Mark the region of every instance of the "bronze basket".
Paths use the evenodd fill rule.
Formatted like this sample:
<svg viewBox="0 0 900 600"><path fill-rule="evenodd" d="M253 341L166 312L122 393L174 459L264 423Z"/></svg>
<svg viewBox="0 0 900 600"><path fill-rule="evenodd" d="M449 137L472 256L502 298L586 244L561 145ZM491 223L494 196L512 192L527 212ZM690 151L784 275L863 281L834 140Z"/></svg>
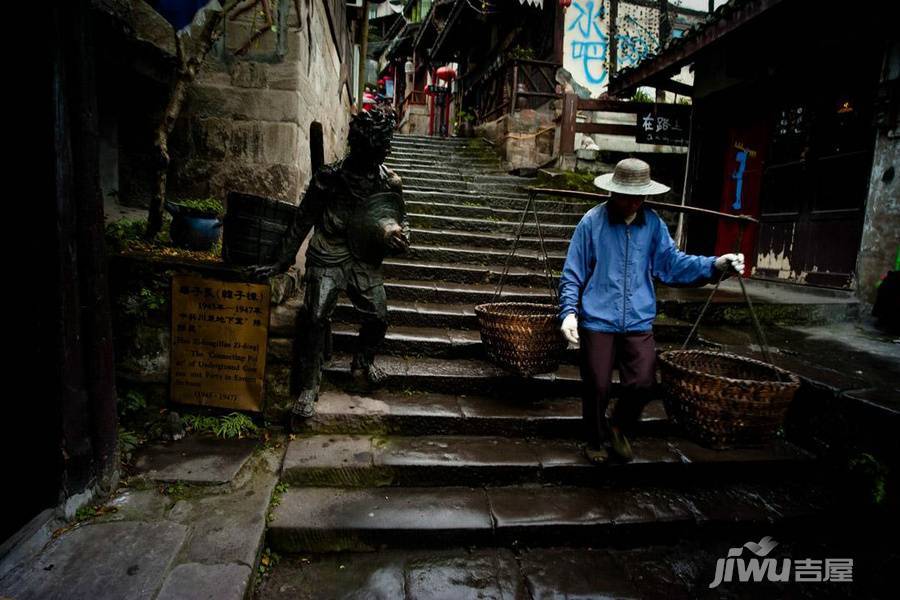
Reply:
<svg viewBox="0 0 900 600"><path fill-rule="evenodd" d="M475 311L478 318L481 336L488 358L500 366L517 374L525 376L554 371L558 368L561 354L567 345L558 328L557 315L558 310L556 306L548 304L509 302L495 302L476 306Z"/></svg>
<svg viewBox="0 0 900 600"><path fill-rule="evenodd" d="M672 350L661 354L659 358L666 411L670 419L684 429L687 434L707 446L718 449L744 445L756 445L771 439L783 424L786 412L800 384L800 380L796 375L767 363L727 353L702 350Z"/></svg>

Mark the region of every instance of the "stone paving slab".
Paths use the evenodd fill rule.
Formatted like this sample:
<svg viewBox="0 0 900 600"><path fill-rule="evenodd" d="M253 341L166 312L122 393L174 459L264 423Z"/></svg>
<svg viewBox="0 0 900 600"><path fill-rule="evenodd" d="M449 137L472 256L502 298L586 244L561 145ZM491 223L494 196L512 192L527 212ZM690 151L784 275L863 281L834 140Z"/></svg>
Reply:
<svg viewBox="0 0 900 600"><path fill-rule="evenodd" d="M285 447L284 439L275 436L268 446L252 454L228 486L187 484L141 487L147 482L139 478L133 481L134 487L123 486L101 509L97 515L64 528L36 557L24 560L0 579L0 597L25 598L95 599L144 598L245 598L261 548L269 503L277 480ZM187 439L172 444L174 448L192 446Z"/></svg>
<svg viewBox="0 0 900 600"><path fill-rule="evenodd" d="M188 526L166 521L133 521L89 524L67 532L51 542L35 561L9 572L0 583L0 595L19 600L38 599L42 600L80 598L125 598L138 600L154 598L161 582L179 552L189 533Z"/></svg>
<svg viewBox="0 0 900 600"><path fill-rule="evenodd" d="M253 439L240 439L226 440L210 436L191 435L179 441L152 445L141 450L137 455L135 462L136 469L141 476L157 481L216 485L230 482L250 457L258 442Z"/></svg>
<svg viewBox="0 0 900 600"><path fill-rule="evenodd" d="M357 489L335 488L291 488L285 493L279 506L274 509L269 531L269 541L275 547L288 551L362 550L376 548L380 545L401 542L413 545L441 540L451 543L455 540L490 540L492 523L485 493L481 489L449 488L371 488Z"/></svg>
<svg viewBox="0 0 900 600"><path fill-rule="evenodd" d="M186 563L177 566L172 570L155 600L243 600L249 585L252 571L249 566L241 564L214 564Z"/></svg>

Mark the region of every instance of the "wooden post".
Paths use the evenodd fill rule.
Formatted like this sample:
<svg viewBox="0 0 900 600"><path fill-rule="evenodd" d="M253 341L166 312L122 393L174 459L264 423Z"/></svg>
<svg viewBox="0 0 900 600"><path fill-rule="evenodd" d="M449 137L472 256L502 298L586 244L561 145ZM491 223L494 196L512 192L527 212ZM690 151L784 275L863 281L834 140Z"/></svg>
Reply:
<svg viewBox="0 0 900 600"><path fill-rule="evenodd" d="M509 114L511 115L515 113L517 103L518 73L518 62L514 60L513 62L512 77L512 87L510 104L509 109Z"/></svg>
<svg viewBox="0 0 900 600"><path fill-rule="evenodd" d="M556 3L556 18L554 32L554 44L553 51L554 61L561 66L563 63L565 26L565 21L566 7Z"/></svg>
<svg viewBox="0 0 900 600"><path fill-rule="evenodd" d="M608 59L608 74L607 81L611 80L617 71L617 63L618 43L617 36L618 30L617 26L618 10L618 0L610 0L609 25L608 33L610 41L608 47L609 54Z"/></svg>
<svg viewBox="0 0 900 600"><path fill-rule="evenodd" d="M572 155L575 151L575 128L577 113L577 95L573 93L566 93L564 98L563 109L560 126L560 144L559 151L560 155Z"/></svg>
<svg viewBox="0 0 900 600"><path fill-rule="evenodd" d="M368 0L363 0L362 13L363 18L360 33L359 79L358 86L357 108L360 112L363 108L363 101L366 79L366 73L368 37L369 20L368 13Z"/></svg>

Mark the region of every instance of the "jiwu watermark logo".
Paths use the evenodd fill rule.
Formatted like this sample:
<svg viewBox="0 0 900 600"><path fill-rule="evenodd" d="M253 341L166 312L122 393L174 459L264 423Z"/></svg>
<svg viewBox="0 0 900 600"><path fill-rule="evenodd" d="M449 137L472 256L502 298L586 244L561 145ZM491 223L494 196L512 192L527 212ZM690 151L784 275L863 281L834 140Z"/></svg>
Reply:
<svg viewBox="0 0 900 600"><path fill-rule="evenodd" d="M730 548L726 557L717 560L714 579L709 588L716 588L721 584L737 581L743 583L768 581L775 582L853 582L853 559L847 558L806 559L778 558L767 556L780 544L768 535L757 542L750 541L739 547Z"/></svg>

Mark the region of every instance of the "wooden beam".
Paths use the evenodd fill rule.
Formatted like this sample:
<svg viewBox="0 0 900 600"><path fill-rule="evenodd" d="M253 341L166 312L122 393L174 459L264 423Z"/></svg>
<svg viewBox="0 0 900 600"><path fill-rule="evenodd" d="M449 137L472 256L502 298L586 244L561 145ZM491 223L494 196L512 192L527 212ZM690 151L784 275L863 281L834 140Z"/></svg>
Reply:
<svg viewBox="0 0 900 600"><path fill-rule="evenodd" d="M683 96L692 97L693 93L693 86L667 78L656 78L649 81L648 85Z"/></svg>
<svg viewBox="0 0 900 600"><path fill-rule="evenodd" d="M758 219L745 215L738 215L691 206L646 200L642 203L649 207L686 213L707 215L730 220L749 223L759 223ZM526 187L527 192L537 195L546 195L558 197L568 197L594 201L598 203L607 201L611 196L607 193L596 193L573 190L567 190L533 187Z"/></svg>
<svg viewBox="0 0 900 600"><path fill-rule="evenodd" d="M629 113L637 113L647 108L647 103L609 100L578 98L578 110Z"/></svg>
<svg viewBox="0 0 900 600"><path fill-rule="evenodd" d="M579 133L594 134L614 135L635 136L637 131L637 125L612 124L600 123L576 123L575 127L575 131Z"/></svg>

